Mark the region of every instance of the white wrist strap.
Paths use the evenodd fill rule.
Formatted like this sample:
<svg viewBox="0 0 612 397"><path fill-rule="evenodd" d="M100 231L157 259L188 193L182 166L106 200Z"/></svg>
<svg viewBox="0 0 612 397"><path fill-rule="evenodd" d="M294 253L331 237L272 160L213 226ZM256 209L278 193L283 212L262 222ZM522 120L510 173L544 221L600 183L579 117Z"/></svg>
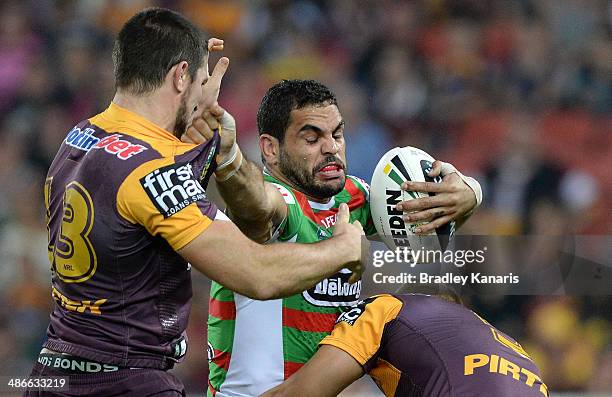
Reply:
<svg viewBox="0 0 612 397"><path fill-rule="evenodd" d="M238 172L242 165L244 158L240 150L236 150L236 154L233 155L231 162L224 162L224 165L223 169L218 168L215 172L215 177L218 182L222 182L226 181L232 177Z"/></svg>
<svg viewBox="0 0 612 397"><path fill-rule="evenodd" d="M236 142L235 141L230 151L230 154L228 159L221 164L218 165L217 170L221 170L225 168L231 164L236 158L238 153L238 146Z"/></svg>

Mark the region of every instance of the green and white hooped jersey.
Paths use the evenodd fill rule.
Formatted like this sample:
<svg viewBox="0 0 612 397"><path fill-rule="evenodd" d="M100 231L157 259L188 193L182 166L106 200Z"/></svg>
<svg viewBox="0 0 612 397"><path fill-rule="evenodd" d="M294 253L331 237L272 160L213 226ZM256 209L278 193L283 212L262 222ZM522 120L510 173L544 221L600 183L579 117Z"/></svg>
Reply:
<svg viewBox="0 0 612 397"><path fill-rule="evenodd" d="M209 369L208 396L226 397L243 396L256 396L281 383L301 367L316 351L319 341L331 332L335 322L344 307L352 306L360 299L361 281L352 285L348 283L350 271L344 270L320 282L311 289L287 298L267 301L256 301L240 295L214 282L211 287L208 323L208 345ZM274 184L284 197L288 210L288 216L281 226L277 241L304 243L312 243L331 237L339 205L346 202L349 206L351 222L357 220L362 224L367 235L376 233L371 217L369 203L369 185L359 178L348 176L343 190L325 204L310 202L304 195L266 174L265 180Z"/></svg>

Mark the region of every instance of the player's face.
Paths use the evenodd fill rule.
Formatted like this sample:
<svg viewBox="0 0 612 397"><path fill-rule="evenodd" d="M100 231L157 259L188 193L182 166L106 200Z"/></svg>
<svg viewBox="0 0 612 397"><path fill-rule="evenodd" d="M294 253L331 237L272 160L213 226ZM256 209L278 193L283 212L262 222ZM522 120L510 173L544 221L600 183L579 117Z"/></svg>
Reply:
<svg viewBox="0 0 612 397"><path fill-rule="evenodd" d="M344 122L336 105L322 106L309 106L302 109L293 110L290 115L290 123L286 131L284 140L279 152L279 167L281 172L301 191L309 196L320 199L328 199L343 190L346 178L346 165L344 131Z"/></svg>
<svg viewBox="0 0 612 397"><path fill-rule="evenodd" d="M202 67L197 70L195 77L182 96L180 105L176 115L174 132L175 136L179 137L183 135L188 127L191 123L198 109L198 105L202 103L203 99L203 89L204 85L208 79L208 55L207 55Z"/></svg>

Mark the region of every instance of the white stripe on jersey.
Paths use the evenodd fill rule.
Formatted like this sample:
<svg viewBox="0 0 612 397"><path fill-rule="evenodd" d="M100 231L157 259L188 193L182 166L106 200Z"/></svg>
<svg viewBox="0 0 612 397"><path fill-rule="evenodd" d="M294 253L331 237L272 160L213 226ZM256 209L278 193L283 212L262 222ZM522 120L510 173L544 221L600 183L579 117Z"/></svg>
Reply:
<svg viewBox="0 0 612 397"><path fill-rule="evenodd" d="M216 396L221 397L247 397L258 396L267 390L280 384L284 379L284 367L282 325L282 299L263 301L255 301L234 292L234 300L236 307L236 317L232 353L226 378Z"/></svg>

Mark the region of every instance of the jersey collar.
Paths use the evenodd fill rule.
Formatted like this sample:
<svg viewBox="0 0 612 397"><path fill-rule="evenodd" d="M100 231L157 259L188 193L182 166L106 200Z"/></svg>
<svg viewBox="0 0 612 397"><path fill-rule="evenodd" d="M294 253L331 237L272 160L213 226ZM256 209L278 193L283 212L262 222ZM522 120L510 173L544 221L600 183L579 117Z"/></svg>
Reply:
<svg viewBox="0 0 612 397"><path fill-rule="evenodd" d="M320 211L321 210L329 210L334 207L335 203L335 197L331 197L331 199L326 203L321 203L308 200L309 206L313 209ZM264 165L263 170L263 174L266 175L273 177L275 180L276 178L269 173L269 171ZM303 194L290 186L289 187L296 193Z"/></svg>
<svg viewBox="0 0 612 397"><path fill-rule="evenodd" d="M308 200L308 202L311 208L317 210L329 210L334 207L335 203L335 197L331 197L331 199L326 203L321 203Z"/></svg>
<svg viewBox="0 0 612 397"><path fill-rule="evenodd" d="M180 142L180 139L173 134L145 118L127 109L120 106L113 102L111 102L109 106L100 116L123 123L130 124L137 127L136 130L140 133L148 136L167 139Z"/></svg>

